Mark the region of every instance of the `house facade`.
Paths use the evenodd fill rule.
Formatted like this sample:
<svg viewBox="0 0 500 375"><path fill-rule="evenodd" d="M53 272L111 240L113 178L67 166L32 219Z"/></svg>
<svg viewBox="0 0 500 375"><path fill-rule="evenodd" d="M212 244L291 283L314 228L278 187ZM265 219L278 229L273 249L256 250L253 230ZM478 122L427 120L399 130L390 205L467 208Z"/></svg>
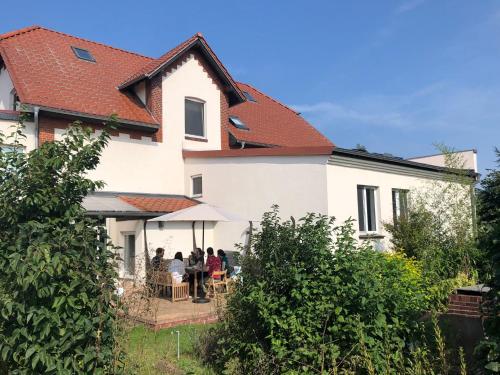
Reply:
<svg viewBox="0 0 500 375"><path fill-rule="evenodd" d="M22 111L27 113L25 148L28 152L44 143L61 139L70 122L79 120L99 133L103 128L102 124L112 113L118 116L118 124L96 170L90 173L91 177L106 182L105 189L86 198L84 204L89 214L105 217L112 242L122 247L120 273L123 278L143 274L145 245L152 256L156 247L165 247L169 258L178 250L187 256L193 245L193 226L188 223L169 223L147 222L151 218L204 202L219 206L255 222L274 204L278 204L283 218L300 217L311 211L333 216L339 221L354 218L360 240L369 238L379 249L389 249L389 240L382 226L405 209L405 193L432 181L442 179L447 172L439 158L407 160L391 156L339 148L293 110L248 84L236 82L201 34L197 34L158 58L150 58L41 27L35 26L0 35L0 130L6 133L8 127L17 122ZM232 250L235 243L246 243L250 224L246 223L207 223L205 229L205 245ZM196 243L202 243L198 222L194 230Z"/></svg>

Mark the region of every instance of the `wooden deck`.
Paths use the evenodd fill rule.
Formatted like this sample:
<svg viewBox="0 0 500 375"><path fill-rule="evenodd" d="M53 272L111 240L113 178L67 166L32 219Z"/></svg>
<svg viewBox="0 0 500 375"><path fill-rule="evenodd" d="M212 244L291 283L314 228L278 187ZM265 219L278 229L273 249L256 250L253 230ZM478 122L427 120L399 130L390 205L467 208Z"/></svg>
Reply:
<svg viewBox="0 0 500 375"><path fill-rule="evenodd" d="M210 298L210 302L203 304L193 303L191 297L185 301L172 302L165 297L147 297L141 288L128 288L128 292L123 299L124 303L127 307L128 315L132 320L143 323L155 329L170 327L183 324L204 323L212 323L218 320L218 315L224 307L225 303L225 299L223 295L219 295L214 298Z"/></svg>

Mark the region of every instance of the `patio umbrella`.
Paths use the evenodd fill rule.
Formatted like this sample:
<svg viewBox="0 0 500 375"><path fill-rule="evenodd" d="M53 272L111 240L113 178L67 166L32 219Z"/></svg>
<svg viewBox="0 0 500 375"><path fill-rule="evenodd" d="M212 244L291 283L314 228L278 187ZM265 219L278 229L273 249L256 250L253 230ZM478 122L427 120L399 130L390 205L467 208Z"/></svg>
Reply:
<svg viewBox="0 0 500 375"><path fill-rule="evenodd" d="M151 221L174 222L194 222L198 221L202 222L202 248L205 252L204 241L205 222L226 222L251 221L232 213L219 207L204 203L196 205L148 220ZM199 303L203 303L208 302L203 292L201 297L197 300L192 302ZM203 273L204 261L203 257L202 262L201 282L204 286L204 277Z"/></svg>

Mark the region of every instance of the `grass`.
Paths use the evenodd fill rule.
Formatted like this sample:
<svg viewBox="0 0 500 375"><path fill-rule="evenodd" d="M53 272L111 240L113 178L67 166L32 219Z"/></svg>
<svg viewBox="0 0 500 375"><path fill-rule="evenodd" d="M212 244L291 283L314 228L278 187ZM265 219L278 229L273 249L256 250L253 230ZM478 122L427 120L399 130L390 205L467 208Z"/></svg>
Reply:
<svg viewBox="0 0 500 375"><path fill-rule="evenodd" d="M133 328L129 333L127 342L125 346L127 354L127 365L134 373L147 375L152 374L199 374L207 375L214 374L214 372L202 365L198 359L194 356L193 347L200 332L207 329L210 325L185 325L154 331L144 326L140 325ZM177 359L177 335L176 331L180 331L180 360Z"/></svg>

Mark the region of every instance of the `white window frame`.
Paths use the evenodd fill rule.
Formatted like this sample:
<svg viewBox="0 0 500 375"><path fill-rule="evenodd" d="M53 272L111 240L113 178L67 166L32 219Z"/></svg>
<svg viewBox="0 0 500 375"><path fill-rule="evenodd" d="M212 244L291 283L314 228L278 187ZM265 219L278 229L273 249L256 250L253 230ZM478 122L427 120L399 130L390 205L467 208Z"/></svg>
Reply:
<svg viewBox="0 0 500 375"><path fill-rule="evenodd" d="M136 232L132 231L127 231L125 232L121 232L123 244L122 249L123 247L123 274L124 278L131 278L135 277L135 273L137 272L136 266L137 268L137 261L136 263L137 255L137 239ZM129 273L126 267L126 255L127 236L131 236L133 235L134 237L134 248L135 252L134 261L134 273Z"/></svg>
<svg viewBox="0 0 500 375"><path fill-rule="evenodd" d="M379 225L378 220L379 216L378 211L379 204L378 191L378 186L362 185L357 185L356 194L356 200L358 205L358 200L357 193L359 188L361 188L363 192L362 196L364 221L365 230L359 230L359 223L358 228L360 234L379 234ZM373 190L374 194L373 193L374 200L373 204L374 214L374 220L375 230L368 230L368 211L366 197L366 190ZM358 210L359 213L359 207ZM359 216L358 219L359 222Z"/></svg>
<svg viewBox="0 0 500 375"><path fill-rule="evenodd" d="M202 174L199 174L191 176L191 197L195 198L199 198L203 196L203 178ZM201 182L202 186L201 190L201 194L195 194L194 191L194 179L196 179L197 178L201 178Z"/></svg>
<svg viewBox="0 0 500 375"><path fill-rule="evenodd" d="M207 132L206 119L207 115L206 114L207 108L206 101L203 100L198 98L192 97L185 97L184 100L184 117L186 114L186 101L190 101L199 103L203 105L202 121L203 129L203 136L196 135L187 133L186 130L186 117L184 120L184 129L185 137L196 138L202 140L207 140Z"/></svg>

